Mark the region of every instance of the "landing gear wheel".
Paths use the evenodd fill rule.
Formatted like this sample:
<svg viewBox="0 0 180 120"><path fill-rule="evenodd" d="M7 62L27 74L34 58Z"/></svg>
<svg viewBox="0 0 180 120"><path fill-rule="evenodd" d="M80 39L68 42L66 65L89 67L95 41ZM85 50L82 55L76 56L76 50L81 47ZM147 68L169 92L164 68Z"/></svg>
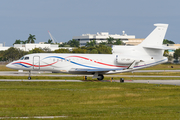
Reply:
<svg viewBox="0 0 180 120"><path fill-rule="evenodd" d="M28 80L31 80L31 71L29 71L29 75Z"/></svg>
<svg viewBox="0 0 180 120"><path fill-rule="evenodd" d="M104 76L101 74L99 74L97 79L100 81L104 79Z"/></svg>

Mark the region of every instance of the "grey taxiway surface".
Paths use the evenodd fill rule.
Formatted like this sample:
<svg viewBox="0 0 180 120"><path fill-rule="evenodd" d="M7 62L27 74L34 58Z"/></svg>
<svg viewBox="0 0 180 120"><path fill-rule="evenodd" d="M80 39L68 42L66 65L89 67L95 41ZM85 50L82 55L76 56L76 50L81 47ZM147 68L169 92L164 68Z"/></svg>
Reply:
<svg viewBox="0 0 180 120"><path fill-rule="evenodd" d="M163 84L176 85L180 85L180 80L180 76L149 76L133 75L109 75L107 76L116 77L128 77L126 76L131 77L175 77L179 78L179 80L126 80L123 82L128 83L140 83L157 84ZM0 81L22 81L26 82L24 81L31 82L41 82L39 81L48 82L46 81L51 82L49 81L54 82L83 82L85 81L77 80L18 80L10 79L12 80L6 79L0 79ZM0 74L0 76L27 76L29 75L28 71L21 72L13 71L1 71ZM58 77L63 76L85 76L83 75L70 75L68 74L69 75L63 74L62 75L60 74L55 75L53 74L54 75L48 74L52 72L46 72L40 71L42 72L32 72L32 76L60 76ZM137 71L133 71L136 72L180 72L180 70L139 70ZM120 80L113 80L112 82L120 82ZM111 81L101 81L104 82L109 82ZM43 73L48 73L46 74L41 74ZM93 75L88 75L91 76Z"/></svg>
<svg viewBox="0 0 180 120"><path fill-rule="evenodd" d="M177 84L179 87L180 83L180 80L124 80L124 83L141 83L152 84L156 84L160 85L158 84L174 85L176 86ZM0 82L87 82L89 81L75 80L27 80L11 79L0 79ZM104 81L100 81L103 82L111 82L110 80L102 80ZM120 82L120 80L112 80L112 82L116 82Z"/></svg>
<svg viewBox="0 0 180 120"><path fill-rule="evenodd" d="M75 75L65 74L50 74L53 72L45 71L32 71L31 74L32 72L31 76L58 76L56 77L61 76L61 77L64 76L86 76L84 75L79 75L73 74ZM0 71L0 76L28 76L29 74L29 72L27 71L22 72L14 71ZM137 72L157 72L155 73L164 72L180 72L180 70L136 70L138 71L133 71L134 73ZM109 75L107 76L116 77L165 77L163 76L151 76L135 75ZM180 79L180 76L165 76L168 77L179 77ZM86 75L89 76L93 76L91 75Z"/></svg>

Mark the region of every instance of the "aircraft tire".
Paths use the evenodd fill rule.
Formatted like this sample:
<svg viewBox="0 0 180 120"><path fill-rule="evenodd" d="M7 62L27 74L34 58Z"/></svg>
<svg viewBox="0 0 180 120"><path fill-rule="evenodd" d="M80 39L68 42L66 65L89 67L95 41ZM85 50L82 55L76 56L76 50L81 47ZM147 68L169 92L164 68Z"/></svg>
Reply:
<svg viewBox="0 0 180 120"><path fill-rule="evenodd" d="M101 74L97 75L100 77L96 79L98 79L100 81L104 79L104 76Z"/></svg>
<svg viewBox="0 0 180 120"><path fill-rule="evenodd" d="M28 77L28 80L31 80L31 77Z"/></svg>

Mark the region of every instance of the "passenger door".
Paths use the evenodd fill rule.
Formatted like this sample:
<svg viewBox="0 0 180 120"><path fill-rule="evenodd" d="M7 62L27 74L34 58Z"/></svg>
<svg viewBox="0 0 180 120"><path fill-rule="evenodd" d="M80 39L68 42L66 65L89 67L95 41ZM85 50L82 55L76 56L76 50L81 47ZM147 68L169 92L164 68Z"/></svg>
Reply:
<svg viewBox="0 0 180 120"><path fill-rule="evenodd" d="M33 59L33 69L36 70L40 70L40 56L34 56Z"/></svg>

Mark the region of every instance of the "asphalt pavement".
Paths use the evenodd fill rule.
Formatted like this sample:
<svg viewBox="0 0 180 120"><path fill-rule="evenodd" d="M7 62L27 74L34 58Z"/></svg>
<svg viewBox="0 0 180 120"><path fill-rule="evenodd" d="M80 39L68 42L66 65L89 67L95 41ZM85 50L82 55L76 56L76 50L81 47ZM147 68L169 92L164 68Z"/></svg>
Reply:
<svg viewBox="0 0 180 120"><path fill-rule="evenodd" d="M172 80L168 79L170 80L125 80L124 83L139 83L156 84L161 84L176 85L180 85L180 80ZM7 82L16 82L20 81L29 82L84 82L86 81L76 80L24 80L16 79L18 80L12 79L0 79L0 82L6 81ZM28 71L21 72L15 71L0 71L0 76L27 76L29 75ZM38 71L32 71L32 76L85 76L83 75L75 75L63 74L61 75L62 74L53 75L55 74L51 75L50 73L52 72L45 71L41 71L37 72ZM135 75L106 75L104 76L119 77L179 77L180 79L180 76L151 76ZM135 71L138 72L180 72L180 70L137 70L139 71ZM112 80L113 83L114 82L120 82L120 80ZM108 81L104 80L101 82L112 82L110 81ZM93 75L87 75L87 76L91 77ZM46 74L43 73L48 73Z"/></svg>

